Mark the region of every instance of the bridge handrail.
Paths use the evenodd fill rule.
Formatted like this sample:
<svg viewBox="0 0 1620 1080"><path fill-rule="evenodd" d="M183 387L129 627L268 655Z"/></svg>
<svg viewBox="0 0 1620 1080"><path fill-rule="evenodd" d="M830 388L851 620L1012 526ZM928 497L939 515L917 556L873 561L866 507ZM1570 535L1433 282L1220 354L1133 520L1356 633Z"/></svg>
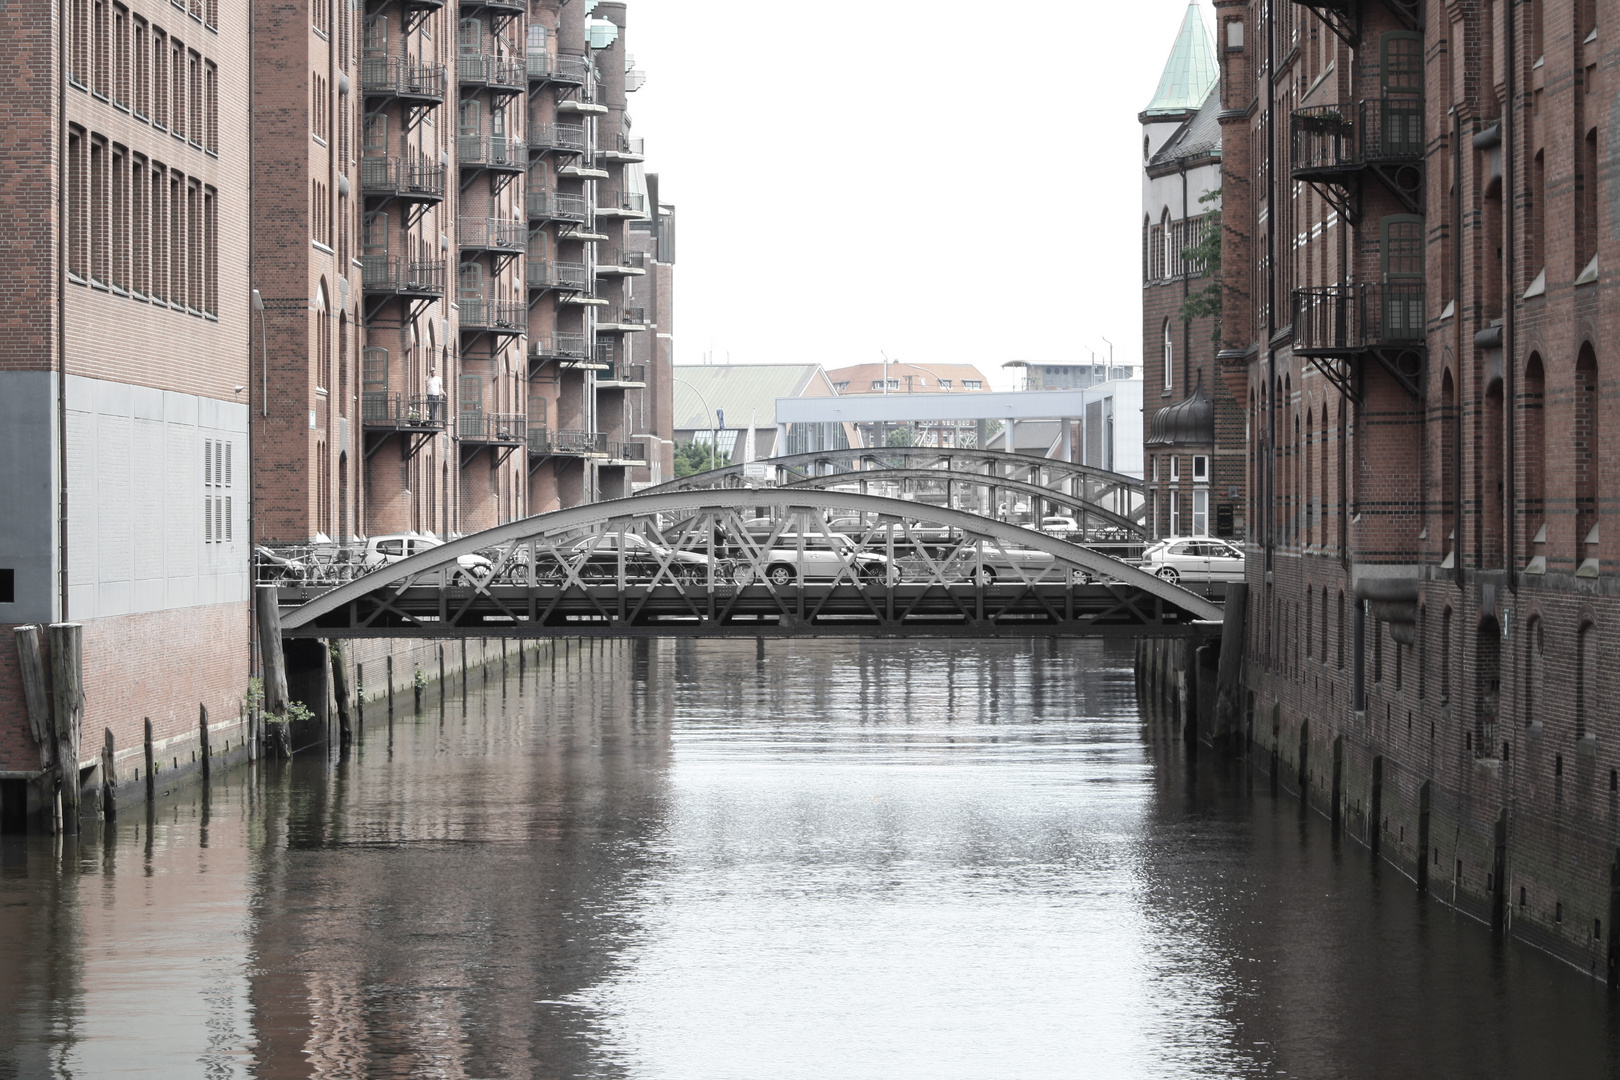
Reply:
<svg viewBox="0 0 1620 1080"><path fill-rule="evenodd" d="M813 490L813 489L705 489L637 495L534 515L459 538L389 565L325 593L282 615L283 629L295 629L378 590L422 574L456 565L457 558L499 545L551 534L562 534L614 521L682 511L760 507L788 510L854 510L924 521L962 530L963 534L1004 542L1047 553L1070 564L1127 585L1133 585L1202 621L1221 622L1222 609L1208 600L1134 566L1046 534L962 511L878 496Z"/></svg>

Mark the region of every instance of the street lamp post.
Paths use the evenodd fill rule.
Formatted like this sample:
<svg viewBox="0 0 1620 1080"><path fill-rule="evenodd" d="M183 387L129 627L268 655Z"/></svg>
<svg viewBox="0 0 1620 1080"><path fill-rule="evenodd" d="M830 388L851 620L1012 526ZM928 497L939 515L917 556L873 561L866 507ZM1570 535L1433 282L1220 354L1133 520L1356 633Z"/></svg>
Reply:
<svg viewBox="0 0 1620 1080"><path fill-rule="evenodd" d="M672 381L686 386L698 395L705 411L709 411L711 415L711 440L710 444L711 472L716 466L715 450L717 441L717 420L716 415L710 407L705 396L697 387L687 380L672 376Z"/></svg>

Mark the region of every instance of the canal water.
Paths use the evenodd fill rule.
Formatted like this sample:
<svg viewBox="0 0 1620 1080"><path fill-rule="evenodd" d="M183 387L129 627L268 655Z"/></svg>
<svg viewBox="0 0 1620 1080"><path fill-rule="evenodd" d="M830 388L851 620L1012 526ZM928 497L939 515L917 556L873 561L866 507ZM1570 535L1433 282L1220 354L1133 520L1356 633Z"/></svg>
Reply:
<svg viewBox="0 0 1620 1080"><path fill-rule="evenodd" d="M50 838L5 838L0 866L0 1078L87 1077L816 1078L1595 1077L1616 1075L1620 1010L1600 984L1520 944L1496 945L1485 928L1415 895L1414 885L1239 768L1189 756L1170 730L1137 708L1128 648L1095 643L825 641L568 642L428 691L422 709L368 707L362 740L347 756L232 771L207 792L184 790L60 850Z"/></svg>

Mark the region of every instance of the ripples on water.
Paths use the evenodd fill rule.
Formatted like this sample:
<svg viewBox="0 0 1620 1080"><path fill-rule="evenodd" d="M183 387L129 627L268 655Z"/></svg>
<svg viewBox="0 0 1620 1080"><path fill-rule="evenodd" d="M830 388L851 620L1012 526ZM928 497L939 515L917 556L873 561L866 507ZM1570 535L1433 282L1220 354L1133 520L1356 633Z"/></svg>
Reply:
<svg viewBox="0 0 1620 1080"><path fill-rule="evenodd" d="M1173 735L1137 712L1127 650L1095 643L709 642L566 644L502 682L499 669L390 722L376 706L351 757L231 774L210 793L131 816L58 857L49 840L5 840L0 896L0 1076L855 1078L1609 1076L1615 1060L1615 1013L1603 988L1519 945L1494 950L1486 930L1416 898L1410 882L1351 845L1335 848L1327 823L1229 766L1188 759Z"/></svg>

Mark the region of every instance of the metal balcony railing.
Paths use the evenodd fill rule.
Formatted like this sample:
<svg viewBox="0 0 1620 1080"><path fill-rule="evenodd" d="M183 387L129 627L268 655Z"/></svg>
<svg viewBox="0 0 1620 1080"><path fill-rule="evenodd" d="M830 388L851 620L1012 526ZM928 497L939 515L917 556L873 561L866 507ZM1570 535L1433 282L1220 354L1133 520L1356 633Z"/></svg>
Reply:
<svg viewBox="0 0 1620 1080"><path fill-rule="evenodd" d="M537 151L563 151L582 154L587 148L586 132L583 125L575 124L555 123L553 124L531 124L528 131L530 146Z"/></svg>
<svg viewBox="0 0 1620 1080"><path fill-rule="evenodd" d="M384 196L422 202L437 202L445 197L445 166L424 160L411 161L401 157L378 157L362 157L360 164L360 187L365 196Z"/></svg>
<svg viewBox="0 0 1620 1080"><path fill-rule="evenodd" d="M528 234L526 222L491 218L463 218L458 221L458 239L462 248L521 250L527 245Z"/></svg>
<svg viewBox="0 0 1620 1080"><path fill-rule="evenodd" d="M640 462L646 462L647 456L645 444L637 442L618 442L610 444L608 453L610 458L617 460Z"/></svg>
<svg viewBox="0 0 1620 1080"><path fill-rule="evenodd" d="M497 56L489 54L460 54L457 58L458 79L461 84L500 89L504 88L516 91L525 87L528 80L527 67L524 59L510 56Z"/></svg>
<svg viewBox="0 0 1620 1080"><path fill-rule="evenodd" d="M588 203L583 195L530 189L526 197L528 218L533 221L555 220L582 223L588 220Z"/></svg>
<svg viewBox="0 0 1620 1080"><path fill-rule="evenodd" d="M643 252L627 252L620 249L597 245L597 263L598 271L631 270L645 270L649 256Z"/></svg>
<svg viewBox="0 0 1620 1080"><path fill-rule="evenodd" d="M435 261L414 261L404 256L374 255L361 255L362 286L370 292L439 297L444 294L445 282L444 263Z"/></svg>
<svg viewBox="0 0 1620 1080"><path fill-rule="evenodd" d="M588 355L588 346L586 336L578 333L555 332L538 334L534 338L534 354L538 357L572 360L584 360Z"/></svg>
<svg viewBox="0 0 1620 1080"><path fill-rule="evenodd" d="M364 391L361 395L361 417L364 428L376 430L407 430L436 431L444 429L446 422L446 409L443 400L430 401L424 396L412 396L384 391Z"/></svg>
<svg viewBox="0 0 1620 1080"><path fill-rule="evenodd" d="M1291 169L1295 179L1311 179L1354 170L1368 164L1422 162L1424 155L1422 98L1416 97L1375 99L1340 106L1330 105L1295 111L1291 117Z"/></svg>
<svg viewBox="0 0 1620 1080"><path fill-rule="evenodd" d="M458 158L461 166L517 171L527 169L527 151L525 143L521 140L506 136L489 136L464 134L458 137Z"/></svg>
<svg viewBox="0 0 1620 1080"><path fill-rule="evenodd" d="M1422 282L1396 282L1384 284L1356 284L1294 290L1294 351L1302 355L1350 354L1372 348L1419 346L1425 342L1425 290Z"/></svg>
<svg viewBox="0 0 1620 1080"><path fill-rule="evenodd" d="M598 319L599 326L622 326L645 327L647 323L646 309L639 307L627 307L617 308L609 307L601 310Z"/></svg>
<svg viewBox="0 0 1620 1080"><path fill-rule="evenodd" d="M365 96L406 98L421 101L443 102L446 96L447 86L446 72L443 65L406 57L390 56L368 56L361 59L361 91Z"/></svg>
<svg viewBox="0 0 1620 1080"><path fill-rule="evenodd" d="M530 288L543 289L550 288L582 290L586 287L586 268L584 264L577 263L552 262L548 260L530 258L527 268L527 282Z"/></svg>
<svg viewBox="0 0 1620 1080"><path fill-rule="evenodd" d="M527 436L527 417L519 414L490 413L477 410L464 410L458 413L457 434L463 442L474 442L507 445L523 445Z"/></svg>
<svg viewBox="0 0 1620 1080"><path fill-rule="evenodd" d="M598 371L597 380L599 386L606 384L645 384L647 376L647 366L642 365L612 362L610 359L606 370ZM602 359L599 350L598 361Z"/></svg>
<svg viewBox="0 0 1620 1080"><path fill-rule="evenodd" d="M542 51L530 51L526 58L528 77L537 82L558 82L570 84L580 84L585 81L589 70L588 60L581 54L560 51L554 56Z"/></svg>
<svg viewBox="0 0 1620 1080"><path fill-rule="evenodd" d="M527 329L527 305L520 302L474 297L463 297L458 300L461 329L483 330L510 333L520 333Z"/></svg>
<svg viewBox="0 0 1620 1080"><path fill-rule="evenodd" d="M581 456L606 455L609 442L604 434L581 431L551 430L544 427L530 427L527 434L528 451L535 454L556 454Z"/></svg>
<svg viewBox="0 0 1620 1080"><path fill-rule="evenodd" d="M645 139L641 137L631 137L621 133L616 133L607 140L608 144L603 149L607 154L624 159L641 160L645 155Z"/></svg>
<svg viewBox="0 0 1620 1080"><path fill-rule="evenodd" d="M598 211L612 213L616 212L623 213L646 214L646 194L641 192L598 192Z"/></svg>

